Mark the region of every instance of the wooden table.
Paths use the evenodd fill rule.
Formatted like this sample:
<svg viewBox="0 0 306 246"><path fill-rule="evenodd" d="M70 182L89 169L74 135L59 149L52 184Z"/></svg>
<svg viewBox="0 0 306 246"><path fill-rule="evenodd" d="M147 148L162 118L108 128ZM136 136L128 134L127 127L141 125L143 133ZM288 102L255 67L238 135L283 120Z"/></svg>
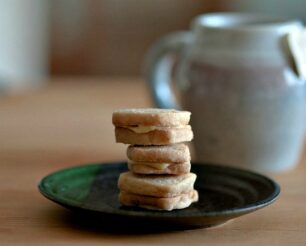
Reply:
<svg viewBox="0 0 306 246"><path fill-rule="evenodd" d="M85 244L83 245L126 244L184 244L223 245L306 245L306 157L305 154L298 168L285 174L272 176L280 183L282 189L281 196L277 202L266 208L239 218L220 227L214 228L153 234L114 234L108 233L94 226L86 226L73 222L70 212L46 199L38 192L37 185L40 179L47 174L62 168L84 163L109 161L125 159L125 146L114 143L113 127L111 123L111 114L114 109L122 107L146 107L151 105L150 97L144 83L140 80L126 79L56 79L46 87L40 90L9 97L0 97L0 245L17 244L57 245L61 243L67 245Z"/></svg>

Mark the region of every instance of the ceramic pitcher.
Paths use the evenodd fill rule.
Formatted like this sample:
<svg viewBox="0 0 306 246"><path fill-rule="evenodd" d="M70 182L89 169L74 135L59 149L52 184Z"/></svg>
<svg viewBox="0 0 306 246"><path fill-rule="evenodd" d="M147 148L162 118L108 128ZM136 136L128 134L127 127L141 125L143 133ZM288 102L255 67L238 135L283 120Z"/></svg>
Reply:
<svg viewBox="0 0 306 246"><path fill-rule="evenodd" d="M194 141L196 160L204 162L236 166L253 169L259 171L283 171L294 167L298 162L303 147L305 124L305 89L303 75L299 70L302 66L297 56L298 52L293 53L294 43L290 43L290 38L293 34L302 32L303 26L300 21L246 14L228 13L200 15L193 21L191 31L175 33L161 39L150 51L147 57L147 79L157 106L163 108L183 108L192 112L192 125L195 135Z"/></svg>

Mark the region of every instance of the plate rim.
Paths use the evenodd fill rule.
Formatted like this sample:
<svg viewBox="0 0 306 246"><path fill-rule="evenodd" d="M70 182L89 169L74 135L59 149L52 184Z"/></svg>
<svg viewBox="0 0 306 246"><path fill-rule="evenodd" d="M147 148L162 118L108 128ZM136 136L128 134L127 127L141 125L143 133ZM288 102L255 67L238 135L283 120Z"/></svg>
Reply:
<svg viewBox="0 0 306 246"><path fill-rule="evenodd" d="M127 161L113 161L111 162L103 162L83 164L78 165L61 169L50 173L42 178L38 184L39 191L43 196L52 201L63 206L81 210L89 212L94 212L104 214L124 216L142 217L151 218L156 218L157 213L163 214L163 216L168 215L167 218L174 218L171 215L171 211L156 211L150 210L138 211L130 210L112 209L103 211L93 208L80 206L71 200L68 203L67 200L56 197L45 187L45 183L51 178L56 175L60 173L69 171L74 169L99 167L103 165L112 166L110 165L115 165L119 166L126 165ZM175 214L175 218L180 218L211 217L231 215L241 215L249 213L269 205L278 199L281 191L281 187L277 182L270 178L262 174L247 169L235 167L216 164L195 162L191 162L192 166L204 166L215 169L226 169L232 172L238 172L256 177L266 181L273 187L273 192L266 198L248 205L236 208L230 209L226 209L215 212L198 212L194 213L190 212L187 214Z"/></svg>

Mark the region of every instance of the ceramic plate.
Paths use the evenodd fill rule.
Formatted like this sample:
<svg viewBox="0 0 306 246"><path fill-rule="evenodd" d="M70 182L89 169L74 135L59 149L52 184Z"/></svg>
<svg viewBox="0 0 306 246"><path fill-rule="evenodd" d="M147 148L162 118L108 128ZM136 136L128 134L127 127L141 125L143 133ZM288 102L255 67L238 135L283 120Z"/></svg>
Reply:
<svg viewBox="0 0 306 246"><path fill-rule="evenodd" d="M127 170L127 166L125 162L111 163L93 164L70 168L58 171L49 175L42 179L39 185L39 189L42 194L49 199L57 203L73 210L77 211L76 215L84 214L93 221L97 220L110 227L114 226L129 227L141 227L154 226L160 228L189 228L208 227L221 224L236 217L249 213L266 206L274 202L280 192L279 185L267 177L245 170L215 165L193 163L192 171L198 175L195 187L199 193L200 201L185 209L170 211L152 211L139 208L124 207L119 204L117 182L120 173Z"/></svg>

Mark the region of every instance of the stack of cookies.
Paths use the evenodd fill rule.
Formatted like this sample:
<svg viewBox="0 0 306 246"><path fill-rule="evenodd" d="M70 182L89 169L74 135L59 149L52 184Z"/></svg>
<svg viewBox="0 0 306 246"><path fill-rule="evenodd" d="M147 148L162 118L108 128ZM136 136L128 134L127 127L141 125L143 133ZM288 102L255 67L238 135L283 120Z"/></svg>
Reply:
<svg viewBox="0 0 306 246"><path fill-rule="evenodd" d="M196 175L190 172L190 154L188 146L184 142L192 141L193 133L189 124L190 116L190 112L165 109L123 109L113 112L113 123L115 127L116 142L130 144L127 150L129 172L122 173L119 178L118 182L118 186L120 190L119 200L122 205L143 207L143 208L159 210L169 210L186 208L193 202L198 201L198 194L194 187L194 183L196 179Z"/></svg>

